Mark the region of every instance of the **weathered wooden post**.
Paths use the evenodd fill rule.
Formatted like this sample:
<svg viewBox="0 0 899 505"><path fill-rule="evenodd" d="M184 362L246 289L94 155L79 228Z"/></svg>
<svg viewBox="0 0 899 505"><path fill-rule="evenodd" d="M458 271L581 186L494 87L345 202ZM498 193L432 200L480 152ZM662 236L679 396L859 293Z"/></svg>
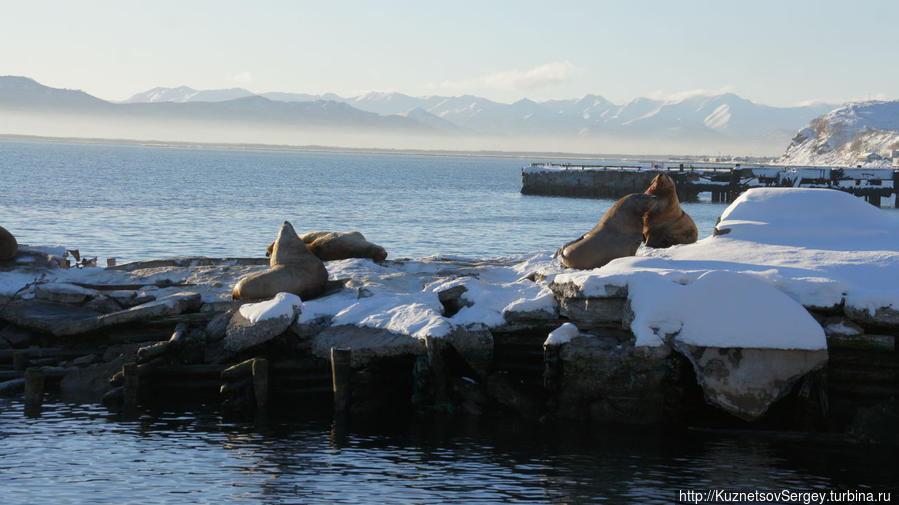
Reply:
<svg viewBox="0 0 899 505"><path fill-rule="evenodd" d="M899 209L899 170L893 170L893 194L895 199L894 202L894 206Z"/></svg>
<svg viewBox="0 0 899 505"><path fill-rule="evenodd" d="M431 336L427 336L425 341L434 390L434 402L438 404L442 404L447 402L447 380L445 366L443 356L443 349L445 345L445 341L441 338L435 338Z"/></svg>
<svg viewBox="0 0 899 505"><path fill-rule="evenodd" d="M139 384L138 365L134 362L124 363L122 368L123 378L123 394L124 398L123 405L126 410L132 410L137 408L139 396Z"/></svg>
<svg viewBox="0 0 899 505"><path fill-rule="evenodd" d="M545 405L547 412L551 414L557 410L559 391L561 388L563 374L562 369L562 363L560 353L561 345L544 345L544 365L543 382L546 399Z"/></svg>
<svg viewBox="0 0 899 505"><path fill-rule="evenodd" d="M13 362L13 366L14 370L24 372L27 366L28 360L27 351L16 351L12 353Z"/></svg>
<svg viewBox="0 0 899 505"><path fill-rule="evenodd" d="M351 371L352 352L351 348L338 348L332 347L330 352L332 373L332 386L335 412L343 414L348 411L350 399Z"/></svg>
<svg viewBox="0 0 899 505"><path fill-rule="evenodd" d="M263 409L267 407L269 394L269 364L267 359L263 358L255 358L252 363L252 370L253 388L256 405L258 409Z"/></svg>
<svg viewBox="0 0 899 505"><path fill-rule="evenodd" d="M562 374L562 364L560 354L561 345L544 345L544 371L543 375L544 385L544 389L554 394L559 388L561 384Z"/></svg>
<svg viewBox="0 0 899 505"><path fill-rule="evenodd" d="M37 414L40 410L43 399L45 380L45 374L40 368L28 368L25 372L25 407L26 415Z"/></svg>

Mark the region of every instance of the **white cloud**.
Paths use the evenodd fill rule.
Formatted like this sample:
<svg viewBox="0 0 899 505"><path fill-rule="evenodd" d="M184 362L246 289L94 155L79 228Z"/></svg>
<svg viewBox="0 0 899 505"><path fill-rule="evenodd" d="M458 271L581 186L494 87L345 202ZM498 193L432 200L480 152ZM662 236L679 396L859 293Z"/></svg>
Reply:
<svg viewBox="0 0 899 505"><path fill-rule="evenodd" d="M251 72L244 71L231 76L231 80L237 82L244 83L252 81L252 76Z"/></svg>
<svg viewBox="0 0 899 505"><path fill-rule="evenodd" d="M483 75L472 79L455 81L446 81L428 84L428 88L434 89L467 90L481 89L512 90L533 90L557 85L569 79L578 72L579 68L569 61L553 62L534 67L528 70L507 70Z"/></svg>
<svg viewBox="0 0 899 505"><path fill-rule="evenodd" d="M718 89L696 89L677 92L667 92L660 90L653 91L647 95L647 98L669 102L679 102L691 98L699 96L711 96L729 93L736 93L736 88L731 85L726 85Z"/></svg>

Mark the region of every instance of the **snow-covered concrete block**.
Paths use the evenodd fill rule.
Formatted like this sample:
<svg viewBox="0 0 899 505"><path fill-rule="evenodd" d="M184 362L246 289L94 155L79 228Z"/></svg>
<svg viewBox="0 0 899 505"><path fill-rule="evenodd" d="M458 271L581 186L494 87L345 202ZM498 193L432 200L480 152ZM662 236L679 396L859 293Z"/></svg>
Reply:
<svg viewBox="0 0 899 505"><path fill-rule="evenodd" d="M728 348L695 346L674 340L673 346L692 362L698 383L702 388L707 401L733 415L750 422L762 416L772 404L789 393L796 382L809 372L823 368L829 358L826 350Z"/></svg>

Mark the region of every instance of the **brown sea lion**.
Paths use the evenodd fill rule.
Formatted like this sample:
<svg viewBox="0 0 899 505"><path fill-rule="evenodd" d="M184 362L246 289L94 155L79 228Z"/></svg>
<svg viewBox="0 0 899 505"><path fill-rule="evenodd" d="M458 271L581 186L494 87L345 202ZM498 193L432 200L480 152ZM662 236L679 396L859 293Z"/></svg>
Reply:
<svg viewBox="0 0 899 505"><path fill-rule="evenodd" d="M664 174L658 174L644 194L656 196L659 200L659 205L645 216L643 230L647 247L664 248L679 244L687 244L696 242L698 234L696 225L690 216L680 207L674 182L670 177Z"/></svg>
<svg viewBox="0 0 899 505"><path fill-rule="evenodd" d="M328 278L327 271L322 261L312 253L298 236L290 223L285 221L274 244L270 260L270 269L240 279L233 289L232 295L234 299L254 300L271 298L281 291L295 294L304 300L313 298L323 292Z"/></svg>
<svg viewBox="0 0 899 505"><path fill-rule="evenodd" d="M634 255L643 239L643 231L644 215L654 209L657 204L657 197L647 194L633 193L618 200L591 231L579 238L562 246L556 253L563 266L570 268L589 269L601 267L613 259Z"/></svg>
<svg viewBox="0 0 899 505"><path fill-rule="evenodd" d="M1 226L0 227L0 261L8 260L13 258L16 256L18 249L18 245L16 239L11 233Z"/></svg>
<svg viewBox="0 0 899 505"><path fill-rule="evenodd" d="M364 236L358 231L342 232L317 231L301 235L300 239L309 247L310 251L323 261L328 261L352 258L367 258L378 262L387 258L387 251L382 247L366 240ZM268 247L266 255L270 257L274 243Z"/></svg>

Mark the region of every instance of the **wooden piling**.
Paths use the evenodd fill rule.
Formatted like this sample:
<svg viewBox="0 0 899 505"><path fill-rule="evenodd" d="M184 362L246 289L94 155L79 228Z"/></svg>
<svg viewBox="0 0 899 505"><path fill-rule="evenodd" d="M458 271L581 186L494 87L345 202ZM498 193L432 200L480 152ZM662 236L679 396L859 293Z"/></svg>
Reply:
<svg viewBox="0 0 899 505"><path fill-rule="evenodd" d="M22 372L26 369L28 362L28 356L26 351L16 351L12 353L13 365L14 370Z"/></svg>
<svg viewBox="0 0 899 505"><path fill-rule="evenodd" d="M138 371L138 366L135 362L124 363L122 370L124 381L123 379L124 407L127 409L134 409L137 407L139 398L139 385L140 381Z"/></svg>
<svg viewBox="0 0 899 505"><path fill-rule="evenodd" d="M28 368L25 372L25 406L26 412L39 410L42 405L45 381L45 374L40 368Z"/></svg>
<svg viewBox="0 0 899 505"><path fill-rule="evenodd" d="M544 352L544 369L543 378L545 390L552 393L557 391L561 385L562 373L562 364L560 354L561 345L545 345L543 350Z"/></svg>
<svg viewBox="0 0 899 505"><path fill-rule="evenodd" d="M334 402L334 408L336 413L345 413L349 410L350 397L352 352L351 348L338 348L332 347L330 351L332 374L332 387Z"/></svg>
<svg viewBox="0 0 899 505"><path fill-rule="evenodd" d="M269 386L269 364L267 359L263 358L255 358L252 363L252 368L253 390L257 408L262 409L268 406Z"/></svg>
<svg viewBox="0 0 899 505"><path fill-rule="evenodd" d="M255 358L251 358L227 368L221 372L220 376L222 380L228 382L251 376L252 374L252 370L253 362Z"/></svg>
<svg viewBox="0 0 899 505"><path fill-rule="evenodd" d="M447 380L444 360L443 355L443 349L445 345L444 339L427 336L425 342L434 391L434 402L439 404L447 402Z"/></svg>

